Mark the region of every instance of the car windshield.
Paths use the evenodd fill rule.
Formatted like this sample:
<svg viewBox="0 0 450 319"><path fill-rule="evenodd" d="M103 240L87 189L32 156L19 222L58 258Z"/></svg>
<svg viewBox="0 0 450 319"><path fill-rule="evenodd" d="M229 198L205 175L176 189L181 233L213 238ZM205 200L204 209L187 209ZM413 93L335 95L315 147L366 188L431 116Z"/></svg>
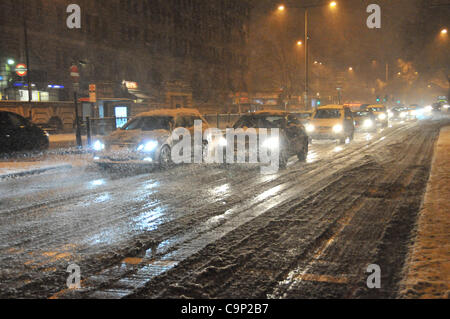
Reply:
<svg viewBox="0 0 450 319"><path fill-rule="evenodd" d="M171 123L173 123L173 118L168 116L164 117L160 116L151 116L149 117L140 117L133 120L128 123L123 129L126 130L141 130L145 131L160 130L171 130Z"/></svg>
<svg viewBox="0 0 450 319"><path fill-rule="evenodd" d="M299 114L295 114L295 117L299 119L307 119L311 117L312 113L301 113Z"/></svg>
<svg viewBox="0 0 450 319"><path fill-rule="evenodd" d="M248 128L278 128L282 127L285 123L285 116L267 115L247 115L249 116L244 116L238 120L234 126L234 129L247 127Z"/></svg>
<svg viewBox="0 0 450 319"><path fill-rule="evenodd" d="M354 115L356 117L368 117L372 114L370 112L366 111L362 111L358 112L355 112Z"/></svg>
<svg viewBox="0 0 450 319"><path fill-rule="evenodd" d="M335 109L321 109L320 111L319 109L315 115L315 119L337 119L341 117L341 110Z"/></svg>
<svg viewBox="0 0 450 319"><path fill-rule="evenodd" d="M374 112L385 112L386 110L385 108L381 107L371 107L370 109Z"/></svg>

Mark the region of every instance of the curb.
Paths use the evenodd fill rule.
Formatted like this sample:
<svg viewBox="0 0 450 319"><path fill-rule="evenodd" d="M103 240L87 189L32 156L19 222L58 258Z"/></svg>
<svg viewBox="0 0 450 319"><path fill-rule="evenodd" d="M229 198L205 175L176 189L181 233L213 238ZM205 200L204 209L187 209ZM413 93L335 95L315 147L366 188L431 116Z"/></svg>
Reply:
<svg viewBox="0 0 450 319"><path fill-rule="evenodd" d="M65 164L67 165L62 165L54 166L43 168L25 171L15 173L0 175L0 180L5 179L13 178L22 177L30 175L40 174L51 170L55 170L59 169L63 170L67 170L72 168L72 164Z"/></svg>

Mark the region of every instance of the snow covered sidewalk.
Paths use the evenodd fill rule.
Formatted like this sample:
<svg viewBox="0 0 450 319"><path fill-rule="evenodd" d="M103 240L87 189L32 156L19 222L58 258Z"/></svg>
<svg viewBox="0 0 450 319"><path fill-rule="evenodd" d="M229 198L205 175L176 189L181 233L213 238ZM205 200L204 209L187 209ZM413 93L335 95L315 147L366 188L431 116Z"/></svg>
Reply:
<svg viewBox="0 0 450 319"><path fill-rule="evenodd" d="M63 163L57 164L44 164L36 162L0 162L0 179L11 178L22 176L42 173L50 170L61 169L68 169L72 168L72 165Z"/></svg>
<svg viewBox="0 0 450 319"><path fill-rule="evenodd" d="M76 145L76 137L75 133L69 133L67 134L58 134L50 135L49 139L50 145L49 149L61 149L75 147ZM86 146L87 141L87 137L86 136L82 136L83 145ZM96 137L92 137L93 141Z"/></svg>
<svg viewBox="0 0 450 319"><path fill-rule="evenodd" d="M85 166L89 164L90 154L71 154L69 155L54 155L48 156L44 155L35 159L18 159L7 161L0 161L0 179L19 177L24 176L43 173L52 170L63 170L75 167Z"/></svg>
<svg viewBox="0 0 450 319"><path fill-rule="evenodd" d="M429 180L422 210L418 221L417 236L406 266L406 272L402 286L401 298L450 298L450 183L450 127L446 127L441 130L440 137L436 145L430 180Z"/></svg>

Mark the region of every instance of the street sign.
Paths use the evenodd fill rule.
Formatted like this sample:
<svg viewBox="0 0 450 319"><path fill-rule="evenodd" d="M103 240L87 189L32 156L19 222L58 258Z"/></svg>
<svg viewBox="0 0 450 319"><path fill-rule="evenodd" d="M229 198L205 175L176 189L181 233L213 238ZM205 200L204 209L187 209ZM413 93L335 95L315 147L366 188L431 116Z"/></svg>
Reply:
<svg viewBox="0 0 450 319"><path fill-rule="evenodd" d="M16 70L15 68L16 73L18 76L23 77L27 75L27 66L25 64L21 63L16 65Z"/></svg>
<svg viewBox="0 0 450 319"><path fill-rule="evenodd" d="M80 76L78 67L76 65L72 65L70 68L70 75L74 83L78 83L79 82L79 78Z"/></svg>

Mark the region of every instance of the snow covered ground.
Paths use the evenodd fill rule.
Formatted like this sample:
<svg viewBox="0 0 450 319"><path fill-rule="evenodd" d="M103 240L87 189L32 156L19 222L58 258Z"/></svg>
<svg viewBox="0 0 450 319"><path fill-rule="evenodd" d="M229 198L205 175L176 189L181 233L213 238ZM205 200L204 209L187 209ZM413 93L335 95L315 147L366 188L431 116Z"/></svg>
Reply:
<svg viewBox="0 0 450 319"><path fill-rule="evenodd" d="M52 153L54 154L42 154L27 158L17 158L0 161L0 180L5 178L30 175L55 170L61 170L88 165L89 161L92 156L88 154L75 154L61 155Z"/></svg>
<svg viewBox="0 0 450 319"><path fill-rule="evenodd" d="M440 137L436 145L434 159L431 174L426 193L417 228L417 234L414 246L410 254L408 263L406 269L407 270L403 286L402 296L406 298L450 298L450 176L450 127L446 127L441 130Z"/></svg>
<svg viewBox="0 0 450 319"><path fill-rule="evenodd" d="M356 134L354 143L339 145L331 142L313 143L306 164L291 158L287 168L272 175L261 175L257 168L198 165L181 165L168 170L152 170L144 173L100 171L89 162L89 155L79 155L80 164L69 170L48 172L27 177L0 181L0 297L109 298L131 297L164 298L194 297L201 298L353 298L364 297L383 298L396 297L404 263L412 240L411 232L416 223L429 175L434 147L441 126L448 123L426 121L397 125L375 134ZM66 291L67 267L73 263L80 265L82 273L82 291ZM366 284L368 264L380 264L382 277L382 290L369 290ZM54 153L45 158L51 161L59 161Z"/></svg>

